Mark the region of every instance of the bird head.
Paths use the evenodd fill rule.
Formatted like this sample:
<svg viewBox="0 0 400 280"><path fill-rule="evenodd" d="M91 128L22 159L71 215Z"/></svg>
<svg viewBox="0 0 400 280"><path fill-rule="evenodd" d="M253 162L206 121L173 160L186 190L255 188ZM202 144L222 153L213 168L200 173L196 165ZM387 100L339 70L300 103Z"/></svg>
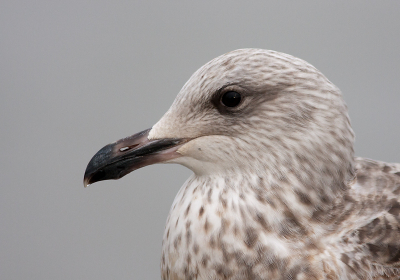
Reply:
<svg viewBox="0 0 400 280"><path fill-rule="evenodd" d="M100 180L117 179L140 167L156 163L179 163L191 169L198 176L247 170L257 174L268 174L286 177L290 173L300 181L315 180L315 172L333 176L335 180L348 181L353 169L353 147L354 135L351 128L346 106L338 88L313 66L302 60L279 52L257 49L239 49L213 59L194 73L181 90L170 108L160 120L150 129L105 146L91 160L85 173L84 184L90 184Z"/></svg>

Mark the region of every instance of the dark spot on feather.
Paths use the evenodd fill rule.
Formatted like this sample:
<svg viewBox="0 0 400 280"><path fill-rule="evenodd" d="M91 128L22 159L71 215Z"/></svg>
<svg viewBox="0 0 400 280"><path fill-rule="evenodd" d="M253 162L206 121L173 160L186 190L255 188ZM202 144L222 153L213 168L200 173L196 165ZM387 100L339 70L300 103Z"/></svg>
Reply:
<svg viewBox="0 0 400 280"><path fill-rule="evenodd" d="M354 270L359 271L360 270L360 266L358 262L353 262L353 266Z"/></svg>
<svg viewBox="0 0 400 280"><path fill-rule="evenodd" d="M208 232L210 225L207 218L206 219L204 225L204 226L205 233L209 233Z"/></svg>
<svg viewBox="0 0 400 280"><path fill-rule="evenodd" d="M362 258L361 261L361 263L364 269L369 269L370 267L369 263L368 263L366 258Z"/></svg>
<svg viewBox="0 0 400 280"><path fill-rule="evenodd" d="M256 195L256 199L262 203L266 202L265 201L264 197L258 193Z"/></svg>
<svg viewBox="0 0 400 280"><path fill-rule="evenodd" d="M193 248L194 253L197 255L199 251L199 247L197 243L194 243Z"/></svg>
<svg viewBox="0 0 400 280"><path fill-rule="evenodd" d="M349 265L349 261L351 259L347 256L349 255L343 254L342 254L341 259L341 261L347 265Z"/></svg>
<svg viewBox="0 0 400 280"><path fill-rule="evenodd" d="M222 197L222 194L220 194L219 197L219 199L224 209L228 208L227 207L227 200Z"/></svg>
<svg viewBox="0 0 400 280"><path fill-rule="evenodd" d="M369 224L373 227L371 229L375 227L379 224L380 220L379 218L376 218Z"/></svg>
<svg viewBox="0 0 400 280"><path fill-rule="evenodd" d="M377 257L379 252L381 251L381 247L378 246L374 244L368 243L367 244L367 245L371 253L376 257Z"/></svg>
<svg viewBox="0 0 400 280"><path fill-rule="evenodd" d="M309 195L303 192L299 191L295 191L295 192L297 195L300 201L301 202L306 205L311 205L312 203Z"/></svg>
<svg viewBox="0 0 400 280"><path fill-rule="evenodd" d="M188 206L185 211L185 216L186 218L188 214L191 206L191 203L189 203Z"/></svg>
<svg viewBox="0 0 400 280"><path fill-rule="evenodd" d="M271 229L271 228L267 223L262 213L257 213L256 216L256 220L263 228L264 229L268 231L272 230Z"/></svg>
<svg viewBox="0 0 400 280"><path fill-rule="evenodd" d="M289 237L293 237L293 234L297 233L303 235L307 233L306 229L302 226L300 222L294 214L290 211L286 211L285 214L286 219L282 225L280 233L281 234L286 237L289 238Z"/></svg>
<svg viewBox="0 0 400 280"><path fill-rule="evenodd" d="M328 195L324 193L320 193L319 196L319 198L323 204L329 204L331 200L331 199Z"/></svg>
<svg viewBox="0 0 400 280"><path fill-rule="evenodd" d="M239 229L236 223L233 228L233 232L235 236L237 236L239 232Z"/></svg>
<svg viewBox="0 0 400 280"><path fill-rule="evenodd" d="M391 171L391 167L386 165L385 165L383 169L384 170L382 171L387 173Z"/></svg>
<svg viewBox="0 0 400 280"><path fill-rule="evenodd" d="M225 234L226 231L229 226L230 222L226 219L222 218L221 221L221 226L220 233L221 235Z"/></svg>
<svg viewBox="0 0 400 280"><path fill-rule="evenodd" d="M189 228L186 232L186 245L189 246L191 242L192 236L191 230Z"/></svg>
<svg viewBox="0 0 400 280"><path fill-rule="evenodd" d="M364 242L364 240L366 236L366 230L362 229L361 229L359 230L358 231L358 236L361 242Z"/></svg>
<svg viewBox="0 0 400 280"><path fill-rule="evenodd" d="M201 217L203 215L204 211L204 207L202 206L199 211L199 217Z"/></svg>
<svg viewBox="0 0 400 280"><path fill-rule="evenodd" d="M179 246L181 242L181 234L180 234L175 238L174 243L174 247L176 250L178 246Z"/></svg>
<svg viewBox="0 0 400 280"><path fill-rule="evenodd" d="M205 266L206 268L209 259L211 258L208 256L209 255L203 254L203 256L201 262L204 268Z"/></svg>
<svg viewBox="0 0 400 280"><path fill-rule="evenodd" d="M223 264L219 264L215 265L215 268L214 268L218 275L224 277L221 279L228 279L232 276L233 272L225 265Z"/></svg>
<svg viewBox="0 0 400 280"><path fill-rule="evenodd" d="M395 188L393 192L394 194L399 195L400 193L400 184L396 184Z"/></svg>
<svg viewBox="0 0 400 280"><path fill-rule="evenodd" d="M246 230L244 242L249 248L252 248L255 244L258 238L258 234L256 233L255 229L251 227L247 227Z"/></svg>
<svg viewBox="0 0 400 280"><path fill-rule="evenodd" d="M214 237L215 236L211 236L209 243L210 247L213 248L215 247L216 243Z"/></svg>
<svg viewBox="0 0 400 280"><path fill-rule="evenodd" d="M400 212L400 203L394 199L390 202L392 202L391 205L390 209L387 211L391 214L395 216L398 216Z"/></svg>
<svg viewBox="0 0 400 280"><path fill-rule="evenodd" d="M389 253L391 257L388 263L395 263L400 261L400 249L399 245L389 245L388 247Z"/></svg>
<svg viewBox="0 0 400 280"><path fill-rule="evenodd" d="M358 181L362 186L368 179L368 177L364 175L360 174L361 175L357 175L357 179Z"/></svg>

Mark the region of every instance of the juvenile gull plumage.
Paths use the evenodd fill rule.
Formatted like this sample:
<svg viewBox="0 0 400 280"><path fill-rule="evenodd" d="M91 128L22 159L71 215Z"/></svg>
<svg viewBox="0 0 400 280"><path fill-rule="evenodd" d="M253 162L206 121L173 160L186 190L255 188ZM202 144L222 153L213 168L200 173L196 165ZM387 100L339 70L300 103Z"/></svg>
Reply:
<svg viewBox="0 0 400 280"><path fill-rule="evenodd" d="M163 238L161 267L163 280L197 279L400 279L400 164L391 164L353 157L354 134L351 128L346 106L338 88L314 67L302 60L279 52L256 49L240 49L215 58L196 71L182 89L169 110L153 128L106 146L92 158L85 173L84 185L102 180L119 178L140 167L159 162L180 163L195 172L181 188L174 201L168 217Z"/></svg>

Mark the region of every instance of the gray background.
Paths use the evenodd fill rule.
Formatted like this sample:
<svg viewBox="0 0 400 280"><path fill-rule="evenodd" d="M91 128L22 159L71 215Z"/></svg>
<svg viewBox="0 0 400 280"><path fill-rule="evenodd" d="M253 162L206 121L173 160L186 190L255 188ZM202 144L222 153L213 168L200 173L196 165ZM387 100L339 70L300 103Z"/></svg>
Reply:
<svg viewBox="0 0 400 280"><path fill-rule="evenodd" d="M179 90L194 71L212 58L238 48L253 47L277 50L303 58L318 68L343 91L357 137L356 148L357 155L392 162L400 162L399 135L400 75L400 5L399 1L314 1L268 2L204 1L200 2L150 1L9 1L0 2L0 157L0 279L159 279L159 263L162 234L169 208L177 191L191 172L183 167L172 165L156 165L141 169L118 181L101 182L84 189L82 183L84 170L89 160L103 145L152 126L169 107Z"/></svg>

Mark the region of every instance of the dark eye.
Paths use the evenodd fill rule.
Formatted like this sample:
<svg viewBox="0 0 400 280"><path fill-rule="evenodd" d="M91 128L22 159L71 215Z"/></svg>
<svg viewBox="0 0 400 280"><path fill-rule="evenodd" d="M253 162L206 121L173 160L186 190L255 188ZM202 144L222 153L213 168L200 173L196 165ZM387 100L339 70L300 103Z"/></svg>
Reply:
<svg viewBox="0 0 400 280"><path fill-rule="evenodd" d="M241 100L241 96L238 92L232 91L226 91L228 92L224 93L221 99L222 104L228 107L235 107L239 104Z"/></svg>

